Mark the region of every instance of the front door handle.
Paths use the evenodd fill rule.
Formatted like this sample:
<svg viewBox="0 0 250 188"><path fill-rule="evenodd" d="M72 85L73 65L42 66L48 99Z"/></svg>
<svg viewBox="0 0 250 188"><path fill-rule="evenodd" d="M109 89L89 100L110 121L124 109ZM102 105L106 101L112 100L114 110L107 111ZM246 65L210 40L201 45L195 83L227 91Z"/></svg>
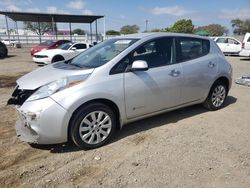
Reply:
<svg viewBox="0 0 250 188"><path fill-rule="evenodd" d="M216 65L216 64L210 61L208 64L208 65L210 68L214 68Z"/></svg>
<svg viewBox="0 0 250 188"><path fill-rule="evenodd" d="M175 69L171 70L171 71L169 75L174 77L178 77L180 75L180 71L179 71Z"/></svg>

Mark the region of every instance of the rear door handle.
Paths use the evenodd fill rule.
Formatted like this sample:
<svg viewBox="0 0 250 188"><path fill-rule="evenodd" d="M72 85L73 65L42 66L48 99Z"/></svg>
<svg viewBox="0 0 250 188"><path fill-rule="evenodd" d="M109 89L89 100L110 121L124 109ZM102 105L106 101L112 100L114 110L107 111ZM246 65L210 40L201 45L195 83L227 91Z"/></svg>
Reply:
<svg viewBox="0 0 250 188"><path fill-rule="evenodd" d="M174 77L178 77L180 75L180 71L179 71L175 69L171 70L171 71L169 75Z"/></svg>
<svg viewBox="0 0 250 188"><path fill-rule="evenodd" d="M214 68L216 65L216 64L210 61L208 64L208 65L210 68Z"/></svg>

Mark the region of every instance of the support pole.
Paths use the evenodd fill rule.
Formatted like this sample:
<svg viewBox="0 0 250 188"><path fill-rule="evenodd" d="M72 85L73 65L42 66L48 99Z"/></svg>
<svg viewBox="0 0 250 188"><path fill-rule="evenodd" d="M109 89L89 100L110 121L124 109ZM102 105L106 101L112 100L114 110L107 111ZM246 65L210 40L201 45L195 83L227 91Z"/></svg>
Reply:
<svg viewBox="0 0 250 188"><path fill-rule="evenodd" d="M90 35L91 45L92 43L92 23L90 23Z"/></svg>
<svg viewBox="0 0 250 188"><path fill-rule="evenodd" d="M103 28L104 26L103 30L104 28L103 40L107 39L106 38L106 26L105 15L103 18Z"/></svg>
<svg viewBox="0 0 250 188"><path fill-rule="evenodd" d="M95 21L95 25L96 29L95 27L96 31L96 44L98 41L98 31L97 24L97 20Z"/></svg>
<svg viewBox="0 0 250 188"><path fill-rule="evenodd" d="M39 34L39 41L41 45L41 29L40 20L38 20Z"/></svg>
<svg viewBox="0 0 250 188"><path fill-rule="evenodd" d="M6 26L7 32L9 43L10 45L10 36L8 23L7 16L5 14Z"/></svg>
<svg viewBox="0 0 250 188"><path fill-rule="evenodd" d="M55 28L56 40L58 39L57 28L57 23L55 21L55 25L56 27Z"/></svg>
<svg viewBox="0 0 250 188"><path fill-rule="evenodd" d="M69 22L70 34L70 40L72 41L71 26L71 22Z"/></svg>
<svg viewBox="0 0 250 188"><path fill-rule="evenodd" d="M55 34L54 21L54 17L52 15L52 30L53 36Z"/></svg>
<svg viewBox="0 0 250 188"><path fill-rule="evenodd" d="M19 32L18 31L17 21L15 21L16 31L17 31L18 43L20 44Z"/></svg>

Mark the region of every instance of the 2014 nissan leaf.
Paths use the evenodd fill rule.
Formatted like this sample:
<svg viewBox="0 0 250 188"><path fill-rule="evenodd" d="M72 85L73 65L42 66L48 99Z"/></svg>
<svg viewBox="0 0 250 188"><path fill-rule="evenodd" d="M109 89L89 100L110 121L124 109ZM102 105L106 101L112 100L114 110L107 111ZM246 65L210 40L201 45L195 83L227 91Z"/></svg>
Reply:
<svg viewBox="0 0 250 188"><path fill-rule="evenodd" d="M71 60L55 63L36 70L24 76L17 80L17 85L8 103L16 106L19 116L16 126L17 136L22 140L30 143L47 144L61 143L71 140L80 148L95 148L103 145L109 141L117 129L130 122L157 114L183 107L200 103L210 110L220 109L224 103L231 85L232 77L232 69L220 50L212 39L191 35L164 33L145 33L119 37L107 40L85 51Z"/></svg>

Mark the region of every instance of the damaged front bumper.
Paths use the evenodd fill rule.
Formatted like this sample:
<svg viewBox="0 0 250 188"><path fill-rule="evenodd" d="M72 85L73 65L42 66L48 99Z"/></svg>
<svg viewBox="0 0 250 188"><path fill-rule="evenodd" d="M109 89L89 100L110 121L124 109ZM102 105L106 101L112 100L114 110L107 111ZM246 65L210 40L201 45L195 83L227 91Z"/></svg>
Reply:
<svg viewBox="0 0 250 188"><path fill-rule="evenodd" d="M18 113L18 119L16 123L16 129L17 137L21 140L29 143L44 144L53 144L66 142L68 138L68 126L71 115L70 113L52 99L48 97L43 99L32 101L25 102L20 106L15 106Z"/></svg>

